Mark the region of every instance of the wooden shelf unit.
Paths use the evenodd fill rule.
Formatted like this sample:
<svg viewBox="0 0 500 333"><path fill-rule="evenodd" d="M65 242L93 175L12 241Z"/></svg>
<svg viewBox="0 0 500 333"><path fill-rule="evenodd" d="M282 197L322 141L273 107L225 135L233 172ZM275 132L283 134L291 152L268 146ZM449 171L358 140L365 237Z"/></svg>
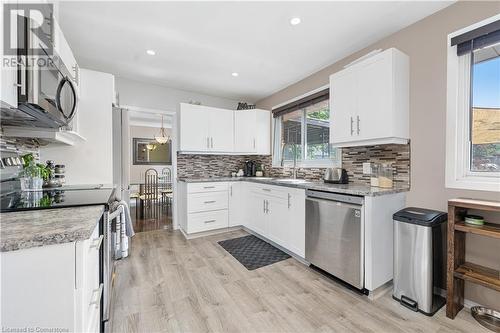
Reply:
<svg viewBox="0 0 500 333"><path fill-rule="evenodd" d="M464 281L472 282L500 292L500 273L498 270L486 267L465 261L465 239L466 233L470 233L500 239L500 224L486 223L482 226L467 225L463 221L468 209L471 209L496 212L500 212L500 202L496 201L492 201L468 199L452 199L448 201L448 246L447 269L447 297L446 316L453 319L463 307L464 293Z"/></svg>
<svg viewBox="0 0 500 333"><path fill-rule="evenodd" d="M476 234L500 239L500 224L486 223L482 226L469 225L464 223L465 222L461 221L455 223L455 230L463 232Z"/></svg>
<svg viewBox="0 0 500 333"><path fill-rule="evenodd" d="M494 269L471 263L467 262L461 265L455 270L454 275L457 279L458 278L476 283L495 290L500 292L500 271Z"/></svg>

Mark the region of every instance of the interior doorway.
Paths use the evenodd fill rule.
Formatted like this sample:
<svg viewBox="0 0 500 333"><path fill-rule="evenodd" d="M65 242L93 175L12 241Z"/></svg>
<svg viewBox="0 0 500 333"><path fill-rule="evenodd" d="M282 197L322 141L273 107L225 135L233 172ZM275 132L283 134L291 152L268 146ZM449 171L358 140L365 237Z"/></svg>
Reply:
<svg viewBox="0 0 500 333"><path fill-rule="evenodd" d="M124 106L114 108L113 113L114 151L114 181L120 193L121 199L129 204L135 232L141 232L162 229L173 229L174 223L174 215L176 164L176 153L174 136L175 113L162 110L154 110L136 107Z"/></svg>

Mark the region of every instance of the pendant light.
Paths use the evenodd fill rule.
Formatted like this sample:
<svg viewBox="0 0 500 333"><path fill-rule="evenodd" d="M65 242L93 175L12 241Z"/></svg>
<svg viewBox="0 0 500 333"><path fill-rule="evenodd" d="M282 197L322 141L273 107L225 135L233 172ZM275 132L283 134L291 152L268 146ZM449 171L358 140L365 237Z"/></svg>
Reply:
<svg viewBox="0 0 500 333"><path fill-rule="evenodd" d="M165 129L163 125L163 114L161 117L162 121L161 122L161 128L158 136L155 136L155 139L158 143L163 144L164 144L170 141L170 137L166 135Z"/></svg>

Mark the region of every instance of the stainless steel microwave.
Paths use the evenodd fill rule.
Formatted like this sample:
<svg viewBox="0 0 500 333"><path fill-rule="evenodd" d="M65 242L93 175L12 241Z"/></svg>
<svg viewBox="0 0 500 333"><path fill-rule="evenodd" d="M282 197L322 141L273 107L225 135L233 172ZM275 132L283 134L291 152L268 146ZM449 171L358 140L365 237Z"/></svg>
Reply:
<svg viewBox="0 0 500 333"><path fill-rule="evenodd" d="M18 101L17 110L12 110L10 117L5 118L1 121L5 125L23 126L49 128L58 128L67 126L76 113L78 105L78 98L76 86L68 69L56 52L43 49L44 54L40 56L33 53L33 44L35 40L30 27L31 20L22 16L18 31L18 56L19 60L17 77Z"/></svg>

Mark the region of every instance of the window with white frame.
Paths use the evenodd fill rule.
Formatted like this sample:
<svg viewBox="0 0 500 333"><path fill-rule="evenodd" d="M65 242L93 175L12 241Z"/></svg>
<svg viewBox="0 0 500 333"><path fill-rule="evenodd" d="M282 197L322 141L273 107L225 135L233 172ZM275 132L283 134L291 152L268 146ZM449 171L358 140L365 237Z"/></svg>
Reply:
<svg viewBox="0 0 500 333"><path fill-rule="evenodd" d="M280 165L291 165L295 159L298 166L305 167L320 167L338 165L340 162L338 157L339 153L336 149L332 148L329 142L330 130L329 89L327 88L294 101L273 110L274 124L274 140L273 161L275 166Z"/></svg>
<svg viewBox="0 0 500 333"><path fill-rule="evenodd" d="M447 141L446 181L447 187L480 190L500 191L500 14L495 17L449 36L448 61Z"/></svg>

